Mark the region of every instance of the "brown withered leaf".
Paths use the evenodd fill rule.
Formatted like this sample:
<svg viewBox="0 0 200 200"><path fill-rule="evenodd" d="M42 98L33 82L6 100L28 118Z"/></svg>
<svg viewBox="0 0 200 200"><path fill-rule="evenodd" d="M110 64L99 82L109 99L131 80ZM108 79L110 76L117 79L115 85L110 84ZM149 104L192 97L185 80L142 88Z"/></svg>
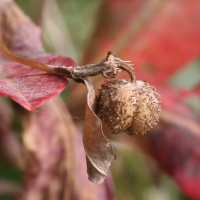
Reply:
<svg viewBox="0 0 200 200"><path fill-rule="evenodd" d="M108 170L108 175L102 184L95 184L88 180L88 177L86 171L87 166L86 165L85 158L85 154L82 139L82 135L80 134L75 134L75 145L76 159L75 172L74 187L73 192L74 190L74 196L73 196L75 200L115 200L117 199L114 193L112 179L111 175Z"/></svg>
<svg viewBox="0 0 200 200"><path fill-rule="evenodd" d="M88 180L86 170L85 156L81 134L79 134L70 116L68 111L59 97L56 97L43 105L34 112L31 113L30 121L26 124L27 128L23 135L27 161L23 194L21 199L26 200L98 200L102 199L107 200L116 200L113 189L110 175L101 185L93 184Z"/></svg>
<svg viewBox="0 0 200 200"><path fill-rule="evenodd" d="M96 99L95 92L92 84L89 78L83 78L88 90L87 101L85 117L85 125L83 137L83 142L86 154L87 166L87 171L89 178L89 180L95 183L102 183L106 177L106 173L111 163L116 157L116 156L114 152L110 141L103 135L102 128L102 124L99 118L95 115Z"/></svg>

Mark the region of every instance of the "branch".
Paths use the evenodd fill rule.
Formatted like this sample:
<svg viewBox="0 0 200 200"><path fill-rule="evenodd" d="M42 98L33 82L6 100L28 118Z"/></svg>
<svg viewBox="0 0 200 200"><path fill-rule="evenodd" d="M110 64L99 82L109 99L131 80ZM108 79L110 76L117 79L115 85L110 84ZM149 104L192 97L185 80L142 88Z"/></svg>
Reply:
<svg viewBox="0 0 200 200"><path fill-rule="evenodd" d="M127 64L131 61L124 61L116 57L116 56L113 52L109 51L105 59L103 59L100 63L96 64L88 64L90 65L72 67L58 66L44 64L15 55L5 46L2 35L4 34L1 28L3 22L1 13L0 11L0 52L7 58L12 61L25 65L29 66L33 68L48 72L48 73L65 78L70 78L75 80L76 81L82 81L81 77L82 78L86 76L95 76L101 74L105 78L115 78L117 75L117 73L123 70L127 71L129 73L132 82L136 80L134 70L133 72L132 64Z"/></svg>

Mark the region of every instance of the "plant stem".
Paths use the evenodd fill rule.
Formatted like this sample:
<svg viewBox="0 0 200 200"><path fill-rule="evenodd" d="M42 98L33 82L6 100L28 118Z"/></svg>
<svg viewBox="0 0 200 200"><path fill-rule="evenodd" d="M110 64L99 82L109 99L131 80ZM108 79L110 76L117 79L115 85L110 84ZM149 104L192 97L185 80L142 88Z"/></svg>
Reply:
<svg viewBox="0 0 200 200"><path fill-rule="evenodd" d="M119 70L117 71L125 70L129 73L131 77L131 81L135 80L135 75L132 68L130 64L127 64L118 58L114 59L112 63L108 63L107 59L110 54L111 53L108 53L107 58L102 60L100 63L96 64L88 64L90 65L72 67L60 66L48 65L36 62L36 61L31 60L12 54L12 53L4 44L1 32L1 29L0 32L0 52L7 58L12 61L32 67L36 69L42 70L54 75L59 76L66 78L71 78L75 80L87 76L95 76L100 74L101 72L103 76L105 76L105 72L108 72L108 77L115 77L117 74L112 71L110 66L114 67L114 71Z"/></svg>
<svg viewBox="0 0 200 200"><path fill-rule="evenodd" d="M13 62L18 62L18 63L26 65L43 71L50 72L49 67L47 65L33 61L33 60L26 59L15 55L11 53L5 45L4 45L1 33L1 30L0 32L0 51L4 56L10 60L15 61Z"/></svg>

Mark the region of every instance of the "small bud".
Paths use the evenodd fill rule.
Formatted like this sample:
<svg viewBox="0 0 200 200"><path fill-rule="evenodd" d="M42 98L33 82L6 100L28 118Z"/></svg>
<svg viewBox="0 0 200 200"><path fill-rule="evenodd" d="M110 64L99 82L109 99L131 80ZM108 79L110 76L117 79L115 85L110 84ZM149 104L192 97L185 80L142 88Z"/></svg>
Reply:
<svg viewBox="0 0 200 200"><path fill-rule="evenodd" d="M154 87L145 82L141 81L131 82L127 80L121 79L123 80L116 79L112 79L114 80L106 81L101 87L98 94L99 102L99 115L106 125L111 128L112 132L115 134L125 132L132 135L137 134L145 134L147 130L150 130L156 122L158 122L161 109L160 95L156 92Z"/></svg>

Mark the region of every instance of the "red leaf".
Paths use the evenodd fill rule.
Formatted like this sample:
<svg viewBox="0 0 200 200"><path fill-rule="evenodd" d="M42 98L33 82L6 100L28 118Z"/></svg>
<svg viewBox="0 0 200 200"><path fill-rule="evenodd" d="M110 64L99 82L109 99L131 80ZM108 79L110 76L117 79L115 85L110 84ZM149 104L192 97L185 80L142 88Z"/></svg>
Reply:
<svg viewBox="0 0 200 200"><path fill-rule="evenodd" d="M200 193L199 189L200 181L200 162L199 164L200 156L200 152L199 148L200 144L200 128L199 124L187 118L180 116L175 115L169 112L164 112L163 110L161 121L145 138L137 138L140 140L145 140L144 147L158 162L162 168L170 174L178 184L182 191L189 196L196 199L200 199Z"/></svg>
<svg viewBox="0 0 200 200"><path fill-rule="evenodd" d="M126 1L115 0L117 1L107 0L104 4L99 13L100 18L95 32L89 44L83 60L83 64L95 62L102 59L106 54L108 50L114 51L118 56L124 60L130 60L134 65L137 79L146 80L150 84L159 88L161 84L168 80L168 79L172 74L191 60L197 57L200 51L200 27L195 25L200 23L200 13L198 9L200 6L200 1L196 0L192 1L187 0L185 1L179 0L175 1L171 0L167 1L155 1L151 0L137 1L132 1L124 0ZM73 103L80 102L85 104L82 99L87 94L84 90L78 96L76 92L81 86L76 84L71 94L73 98ZM94 77L93 81L95 88L99 88L101 82L99 77ZM125 72L119 73L119 78L130 76ZM168 99L168 96L172 95L170 92L163 97L161 96L162 100ZM171 105L173 105L173 96L171 100ZM81 111L80 104L78 111Z"/></svg>
<svg viewBox="0 0 200 200"><path fill-rule="evenodd" d="M196 25L200 23L200 14L199 9L200 5L200 1L196 0L192 1L187 0L185 1L180 0L158 1L149 0L141 1L117 1L107 0L100 11L100 19L94 36L88 46L83 63L91 63L104 57L108 50L114 51L118 56L124 60L131 60L135 65L136 76L140 79L147 80L150 84L158 86L162 85L173 73L182 67L191 60L196 58L199 54L200 50L200 27ZM193 198L200 199L199 187L200 183L199 162L200 158L199 155L200 129L198 124L194 121L194 115L191 109L184 104L183 100L193 93L190 91L163 87L157 89L161 94L162 107L172 112L171 120L167 122L162 119L154 129L144 137L135 137L141 141L143 149L147 150L155 158L165 171L167 171L177 182L184 193ZM83 100L80 96L77 101ZM196 92L200 91L198 86ZM176 114L181 115L176 118ZM129 136L128 141L132 141Z"/></svg>
<svg viewBox="0 0 200 200"><path fill-rule="evenodd" d="M39 70L10 61L0 56L0 94L8 97L12 99L27 109L31 110L40 105L44 102L53 97L57 95L66 87L68 83L67 79L62 78L51 75ZM42 63L53 65L75 66L74 60L64 57L65 56L46 54L41 46L40 36L40 32L38 28L21 12L14 2L6 2L1 6L2 28L5 43L7 44L14 54Z"/></svg>
<svg viewBox="0 0 200 200"><path fill-rule="evenodd" d="M195 91L200 97L200 83L197 87L196 85Z"/></svg>
<svg viewBox="0 0 200 200"><path fill-rule="evenodd" d="M165 86L163 86L158 88L158 92L161 96L162 108L166 109L169 111L183 115L189 117L193 117L193 113L191 108L188 106L187 106L185 101L183 101L192 95L193 95L193 92L189 90L185 89L178 88Z"/></svg>
<svg viewBox="0 0 200 200"><path fill-rule="evenodd" d="M200 4L199 0L190 1L174 0L165 1L159 0L131 1L127 0L123 2L119 0L114 1L110 0L109 1L105 1L105 3L100 11L101 16L94 36L88 46L88 49L85 54L84 63L89 63L98 60L104 56L108 50L114 51L118 56L124 60L131 60L135 65L135 71L139 78L147 81L154 86L165 82L176 71L182 67L182 66L198 56L200 51L200 27L196 25L200 23L200 14L199 10Z"/></svg>

